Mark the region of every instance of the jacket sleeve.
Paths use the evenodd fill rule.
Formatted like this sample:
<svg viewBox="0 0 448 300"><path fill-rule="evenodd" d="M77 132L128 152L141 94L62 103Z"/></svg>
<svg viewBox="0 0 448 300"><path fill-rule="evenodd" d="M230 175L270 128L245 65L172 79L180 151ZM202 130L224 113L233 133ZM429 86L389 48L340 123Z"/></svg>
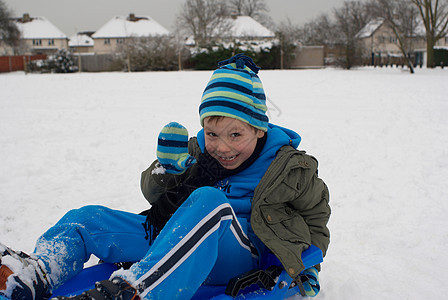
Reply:
<svg viewBox="0 0 448 300"><path fill-rule="evenodd" d="M192 167L186 170L186 172L181 175L165 174L163 168L156 159L149 168L142 172L140 184L142 192L147 201L151 204L158 202L162 198L169 196L169 198L182 196L184 193L178 189L181 187L186 188L183 184L189 177L192 170ZM199 157L200 151L196 138L190 138L188 145L189 154L197 158ZM175 198L171 201L178 202Z"/></svg>
<svg viewBox="0 0 448 300"><path fill-rule="evenodd" d="M321 178L319 178L317 169L318 163L314 157L304 154L303 154L299 161L299 165L302 166L301 171L301 176L297 176L297 187L298 195L290 204L298 211L308 227L312 244L320 248L325 256L330 240L330 233L327 225L331 212L329 204L329 191L327 186Z"/></svg>

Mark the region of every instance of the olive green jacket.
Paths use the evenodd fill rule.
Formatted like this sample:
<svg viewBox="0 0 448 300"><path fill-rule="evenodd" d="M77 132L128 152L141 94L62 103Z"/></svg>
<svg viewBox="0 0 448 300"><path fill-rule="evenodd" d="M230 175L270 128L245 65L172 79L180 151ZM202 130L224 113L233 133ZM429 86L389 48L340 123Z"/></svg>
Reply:
<svg viewBox="0 0 448 300"><path fill-rule="evenodd" d="M329 205L329 193L326 185L317 175L317 160L313 157L306 154L289 146L283 146L279 151L255 190L251 210L251 225L254 232L258 237L278 258L290 276L295 279L304 268L301 258L302 251L307 249L309 245L313 244L321 249L325 255L330 239L327 224L331 213ZM178 182L178 180L170 180L173 175L167 174L160 175L155 169L160 165L155 161L147 170L142 173L141 186L145 198L151 203L155 203L170 186L170 182ZM200 152L199 146L196 139L192 138L189 143L189 153L197 158Z"/></svg>
<svg viewBox="0 0 448 300"><path fill-rule="evenodd" d="M295 279L304 268L300 254L312 244L320 248L325 256L330 240L330 235L327 226L331 211L329 205L329 192L327 187L317 174L318 163L315 158L289 146L284 146L280 150L255 190L252 203L251 220L252 229L259 238L279 259L290 276Z"/></svg>

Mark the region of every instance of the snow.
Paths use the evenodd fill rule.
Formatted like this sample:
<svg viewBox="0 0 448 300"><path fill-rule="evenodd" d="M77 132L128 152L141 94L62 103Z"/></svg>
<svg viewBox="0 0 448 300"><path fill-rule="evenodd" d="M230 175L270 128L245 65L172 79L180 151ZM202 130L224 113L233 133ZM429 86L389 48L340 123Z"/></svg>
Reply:
<svg viewBox="0 0 448 300"><path fill-rule="evenodd" d="M233 18L230 19L232 24L231 33L231 37L247 37L268 38L272 38L276 35L270 30L265 27L261 24L256 21L252 18L248 16L236 16L235 19Z"/></svg>
<svg viewBox="0 0 448 300"><path fill-rule="evenodd" d="M24 22L15 22L21 32L24 39L64 39L68 37L54 25L46 18L41 16L35 17L33 16L31 21L23 23Z"/></svg>
<svg viewBox="0 0 448 300"><path fill-rule="evenodd" d="M93 47L94 45L94 40L87 34L78 33L76 34L75 34L69 38L69 46L72 47L83 47L88 46Z"/></svg>
<svg viewBox="0 0 448 300"><path fill-rule="evenodd" d="M330 222L331 242L320 276L322 290L316 299L443 299L448 291L448 260L445 247L448 241L448 191L446 183L448 176L448 105L446 89L448 69L416 69L414 76L398 68L362 68L351 71L330 69L273 71L261 70L259 74L268 93L271 122L299 131L303 139L300 147L319 159L319 174L330 187L332 214ZM44 74L0 73L0 196L2 206L0 220L0 242L16 249L31 252L38 236L55 223L68 210L92 203L134 212L139 212L149 207L139 188L140 173L155 159L156 141L160 129L171 121L177 121L187 127L192 136L200 129L197 112L201 94L212 72L174 72Z"/></svg>
<svg viewBox="0 0 448 300"><path fill-rule="evenodd" d="M117 38L136 37L140 37L160 35L165 35L169 34L169 31L153 19L147 16L137 16L138 20L134 21L129 20L129 16L115 16L91 36L94 38Z"/></svg>

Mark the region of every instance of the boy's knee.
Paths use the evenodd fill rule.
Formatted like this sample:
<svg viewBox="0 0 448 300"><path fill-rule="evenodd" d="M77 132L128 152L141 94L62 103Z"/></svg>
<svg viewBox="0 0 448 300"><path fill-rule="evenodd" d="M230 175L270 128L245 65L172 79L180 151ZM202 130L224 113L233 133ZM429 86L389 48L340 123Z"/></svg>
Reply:
<svg viewBox="0 0 448 300"><path fill-rule="evenodd" d="M98 218L106 208L102 206L96 205L88 205L77 209L73 209L69 211L65 214L61 220L63 222L84 223L88 220L94 218Z"/></svg>
<svg viewBox="0 0 448 300"><path fill-rule="evenodd" d="M227 198L223 192L217 189L212 187L207 186L205 187L201 187L197 189L192 193L191 194L184 203L184 205L186 205L191 206L191 205L203 202L204 204L216 206L221 204L223 203L227 203L229 202Z"/></svg>

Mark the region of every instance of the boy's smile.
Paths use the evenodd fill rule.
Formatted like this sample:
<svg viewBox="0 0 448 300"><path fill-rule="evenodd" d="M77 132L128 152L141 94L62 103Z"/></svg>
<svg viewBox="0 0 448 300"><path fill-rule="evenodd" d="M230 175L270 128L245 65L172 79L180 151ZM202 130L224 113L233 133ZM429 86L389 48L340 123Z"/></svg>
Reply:
<svg viewBox="0 0 448 300"><path fill-rule="evenodd" d="M255 149L258 139L264 136L264 132L253 127L248 124L233 118L227 117L208 117L204 119L205 146L210 155L214 158L226 169L236 169L247 159L251 156Z"/></svg>

